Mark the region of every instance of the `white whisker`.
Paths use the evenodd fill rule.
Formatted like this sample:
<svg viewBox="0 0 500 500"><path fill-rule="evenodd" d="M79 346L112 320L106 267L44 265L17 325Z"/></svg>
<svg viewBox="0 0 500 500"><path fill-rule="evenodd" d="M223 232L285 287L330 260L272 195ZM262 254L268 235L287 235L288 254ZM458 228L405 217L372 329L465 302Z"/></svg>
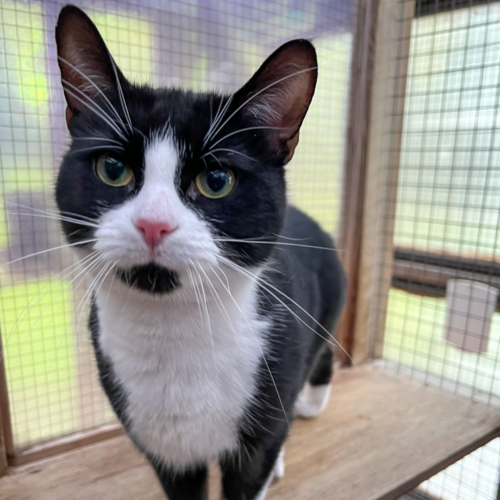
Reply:
<svg viewBox="0 0 500 500"><path fill-rule="evenodd" d="M16 262L29 258L64 248L68 248L80 245L84 245L90 243L96 242L98 240L94 238L94 239L85 240L77 242L71 244L67 244L41 251L37 252L15 259L4 264L5 266L10 265Z"/></svg>
<svg viewBox="0 0 500 500"><path fill-rule="evenodd" d="M195 267L194 269L193 269L197 276L199 280L201 291L202 292L204 308L207 320L207 323L210 335L213 353L214 357L215 355L215 349L214 345L212 328L208 309L208 305L206 296L201 276Z"/></svg>
<svg viewBox="0 0 500 500"><path fill-rule="evenodd" d="M221 142L230 137L241 133L253 130L284 130L288 127L284 127L262 126L255 126L253 127L249 127L237 130L230 133L226 135L212 144L209 150L210 151L211 151L213 147L214 147Z"/></svg>
<svg viewBox="0 0 500 500"><path fill-rule="evenodd" d="M55 296L51 302L41 313L34 324L29 326L31 332L45 311L54 301L58 296L66 290L68 286L69 286L95 262L99 260L99 256L97 252L93 252L83 259L73 264L54 277L56 277L63 281L76 271L83 265L86 267L75 277ZM41 296L41 292L53 283L50 281L40 289L38 293L33 296L17 318L16 322L7 336L4 340L3 346L0 352L0 361L1 361L10 339L15 332L20 323L25 319L33 307L39 304L50 292L50 290ZM35 304L31 302L39 297ZM76 268L74 269L68 273L69 269ZM61 279L60 276L65 273L66 273Z"/></svg>
<svg viewBox="0 0 500 500"><path fill-rule="evenodd" d="M108 50L108 54L111 61L116 81L120 100L123 111L130 129L131 133L133 133L133 128L129 112L126 103L123 92L116 65L111 55Z"/></svg>
<svg viewBox="0 0 500 500"><path fill-rule="evenodd" d="M80 148L75 150L71 150L68 154L69 155L99 150L104 152L107 150L115 150L123 152L125 151L125 148L121 146L111 145L103 145L101 146L97 146L85 148Z"/></svg>
<svg viewBox="0 0 500 500"><path fill-rule="evenodd" d="M205 138L202 147L202 151L206 146L210 138L214 135L214 131L220 122L224 117L235 95L231 95L228 99L224 107L221 112L219 117L216 117L211 131L210 129ZM224 98L221 98L221 103L223 99Z"/></svg>
<svg viewBox="0 0 500 500"><path fill-rule="evenodd" d="M245 106L255 98L270 88L285 80L306 72L312 71L317 69L317 65L316 67L309 68L295 72L280 79L270 84L254 94L246 100L228 117L212 136L216 136L231 119ZM204 141L203 149L206 145Z"/></svg>
<svg viewBox="0 0 500 500"><path fill-rule="evenodd" d="M259 283L263 288L277 300L281 302L283 306L289 310L294 316L318 336L332 345L338 346L349 358L352 361L351 357L344 348L324 326L315 319L312 315L296 302L283 292L274 286L266 282L259 277L254 275L254 274L229 260L223 257L218 257L227 265ZM289 307L274 294L270 289L270 288L275 291L288 300L310 318L320 329L326 333L326 335L332 339L333 344L326 338L325 338L312 328Z"/></svg>
<svg viewBox="0 0 500 500"><path fill-rule="evenodd" d="M123 141L128 142L125 136L111 119L107 113L94 101L93 101L82 91L70 83L63 79L62 78L62 82L66 92L96 114L98 116L112 128ZM85 102L83 99L67 88L68 86L72 88L86 98L90 102Z"/></svg>
<svg viewBox="0 0 500 500"><path fill-rule="evenodd" d="M218 148L214 150L211 150L203 155L204 156L201 156L202 159L208 155L213 155L213 153L221 151L226 152L230 152L244 157L253 161L257 161L255 159L245 154L235 150L228 148Z"/></svg>
<svg viewBox="0 0 500 500"><path fill-rule="evenodd" d="M116 140L105 137L73 137L72 140L75 141L80 141L78 140L85 141L106 141L110 143L113 143L119 146L123 146L121 145L123 144Z"/></svg>
<svg viewBox="0 0 500 500"><path fill-rule="evenodd" d="M277 246L288 246L306 248L324 250L339 253L343 251L334 248L326 247L322 247L318 246L301 244L281 242L264 241L260 241L237 239L214 239L214 241L219 242L226 242L248 244L276 245Z"/></svg>
<svg viewBox="0 0 500 500"><path fill-rule="evenodd" d="M259 346L263 359L268 371L280 402L283 413L288 426L289 426L288 418L276 383L271 371L263 350L261 344L257 342ZM240 313L247 323L255 339L258 339L247 317L243 313L239 305L232 295L228 288L226 291ZM225 288L222 281L215 271L213 272L217 277L221 283L224 288Z"/></svg>
<svg viewBox="0 0 500 500"><path fill-rule="evenodd" d="M121 117L115 108L111 103L107 97L102 91L89 76L84 74L83 72L64 58L58 55L58 59L67 65L73 70L85 78L99 93L104 99L108 106L111 111L115 114L123 128L125 131L125 127L123 121Z"/></svg>
<svg viewBox="0 0 500 500"><path fill-rule="evenodd" d="M86 221L82 221L75 218L53 215L54 216L49 215L39 214L33 214L18 212L11 212L12 215L17 215L30 217L41 218L52 220L66 221L80 225L96 228L100 228L98 224L92 224Z"/></svg>

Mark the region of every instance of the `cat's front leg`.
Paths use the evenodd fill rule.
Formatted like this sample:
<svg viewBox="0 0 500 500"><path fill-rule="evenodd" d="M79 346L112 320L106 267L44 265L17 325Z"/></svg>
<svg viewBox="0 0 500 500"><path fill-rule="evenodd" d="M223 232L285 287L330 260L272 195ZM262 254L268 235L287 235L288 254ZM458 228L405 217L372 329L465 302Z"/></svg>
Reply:
<svg viewBox="0 0 500 500"><path fill-rule="evenodd" d="M170 468L154 457L147 456L147 457L154 469L162 487L167 496L168 500L208 500L208 470L206 465L199 466L180 472Z"/></svg>
<svg viewBox="0 0 500 500"><path fill-rule="evenodd" d="M284 471L284 449L282 440L274 439L273 442L261 443L257 445L243 440L237 455L221 461L222 479L222 500L265 500L270 486L274 480L283 477Z"/></svg>

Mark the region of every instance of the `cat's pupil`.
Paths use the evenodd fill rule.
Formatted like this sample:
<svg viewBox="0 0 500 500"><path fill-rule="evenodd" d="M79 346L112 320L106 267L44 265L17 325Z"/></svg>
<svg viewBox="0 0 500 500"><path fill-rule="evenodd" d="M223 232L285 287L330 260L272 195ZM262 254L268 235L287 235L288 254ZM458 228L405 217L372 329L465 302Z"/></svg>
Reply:
<svg viewBox="0 0 500 500"><path fill-rule="evenodd" d="M105 168L106 174L111 181L115 181L119 179L123 176L125 168L124 164L118 160L109 156L105 161Z"/></svg>
<svg viewBox="0 0 500 500"><path fill-rule="evenodd" d="M228 181L228 174L223 170L215 170L207 173L206 181L209 188L214 192L218 192L222 190L226 185Z"/></svg>

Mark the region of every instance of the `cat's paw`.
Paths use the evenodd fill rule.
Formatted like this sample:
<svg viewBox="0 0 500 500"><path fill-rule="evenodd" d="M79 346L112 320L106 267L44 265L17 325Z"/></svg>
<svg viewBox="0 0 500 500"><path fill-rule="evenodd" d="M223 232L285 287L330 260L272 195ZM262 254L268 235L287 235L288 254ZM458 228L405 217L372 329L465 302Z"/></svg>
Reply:
<svg viewBox="0 0 500 500"><path fill-rule="evenodd" d="M284 459L285 453L285 449L286 448L282 447L279 454L274 467L273 474L273 480L276 481L283 478L285 474L285 463Z"/></svg>
<svg viewBox="0 0 500 500"><path fill-rule="evenodd" d="M307 381L299 396L295 404L294 411L295 416L299 418L310 419L320 414L326 407L329 400L331 389L331 384L313 386Z"/></svg>

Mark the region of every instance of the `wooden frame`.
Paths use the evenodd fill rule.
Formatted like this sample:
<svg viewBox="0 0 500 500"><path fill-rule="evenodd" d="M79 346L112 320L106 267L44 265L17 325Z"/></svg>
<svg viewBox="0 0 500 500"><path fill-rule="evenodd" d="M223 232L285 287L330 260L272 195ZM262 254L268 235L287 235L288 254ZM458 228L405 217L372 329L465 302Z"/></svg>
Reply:
<svg viewBox="0 0 500 500"><path fill-rule="evenodd" d="M5 366L3 352L1 331L0 333L0 477L6 474L9 463L9 459L14 453L14 445L10 417L7 382Z"/></svg>
<svg viewBox="0 0 500 500"><path fill-rule="evenodd" d="M9 466L18 466L70 451L80 447L87 446L102 441L122 435L124 432L123 428L118 422L101 426L54 439L31 447L20 451L13 456L9 458Z"/></svg>
<svg viewBox="0 0 500 500"><path fill-rule="evenodd" d="M385 322L388 296L392 277L393 241L396 201L408 62L412 24L415 13L415 0L396 1L392 0L379 0L375 37L376 45L373 51L373 79L369 89L371 96L368 114L365 175L362 180L364 197L360 216L355 227L347 227L345 231L356 231L359 235L359 256L353 288L350 292L356 299L348 304L347 314L355 320L350 323L344 323L340 339L352 339L352 356L355 363L360 363L372 357L380 357L378 338L382 337L381 327ZM356 147L366 147L362 142ZM346 246L346 254L352 250ZM350 166L346 164L347 171Z"/></svg>
<svg viewBox="0 0 500 500"><path fill-rule="evenodd" d="M344 171L342 210L343 215L340 236L340 245L343 250L343 262L348 278L348 286L345 309L339 327L339 341L347 353L351 355L353 350L359 280L365 187L367 161L368 125L370 119L375 40L379 5L379 0L359 0L356 35L351 75L350 114ZM350 360L345 352L339 351L339 356L344 366L350 364Z"/></svg>
<svg viewBox="0 0 500 500"><path fill-rule="evenodd" d="M403 3L390 0L361 0L359 7L357 40L353 63L350 120L346 153L341 246L344 250L344 263L349 281L346 306L339 329L339 341L356 363L366 361L374 352L371 340L376 334L368 325L369 318L373 312L377 318L376 325L381 325L385 318L386 300L390 288L383 283L390 283L396 192L403 117L411 26L415 11L415 0L408 0ZM388 138L387 130L392 130L390 156L386 157L388 149L382 145ZM344 364L350 363L348 357L341 352L341 358ZM388 89L388 82L397 81L395 88ZM398 117L395 131L392 119ZM390 105L393 109L393 113L386 113Z"/></svg>

